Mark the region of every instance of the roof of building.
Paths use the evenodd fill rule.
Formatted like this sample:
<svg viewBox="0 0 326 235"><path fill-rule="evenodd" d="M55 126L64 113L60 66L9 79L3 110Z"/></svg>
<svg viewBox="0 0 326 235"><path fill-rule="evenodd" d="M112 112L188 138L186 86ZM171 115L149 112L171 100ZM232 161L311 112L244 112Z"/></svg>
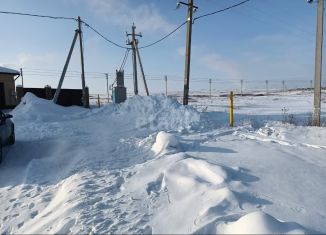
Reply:
<svg viewBox="0 0 326 235"><path fill-rule="evenodd" d="M11 69L3 67L0 66L0 74L9 74L16 75L20 75L20 72L16 70Z"/></svg>

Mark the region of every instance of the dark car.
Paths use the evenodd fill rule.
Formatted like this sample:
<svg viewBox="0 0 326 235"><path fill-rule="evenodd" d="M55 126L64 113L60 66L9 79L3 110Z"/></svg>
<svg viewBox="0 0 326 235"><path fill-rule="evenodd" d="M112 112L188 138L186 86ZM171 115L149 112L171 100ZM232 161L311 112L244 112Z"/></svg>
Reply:
<svg viewBox="0 0 326 235"><path fill-rule="evenodd" d="M9 114L6 114L1 111L0 112L0 164L2 161L2 150L3 146L15 144L15 136L14 123L10 120L13 116Z"/></svg>

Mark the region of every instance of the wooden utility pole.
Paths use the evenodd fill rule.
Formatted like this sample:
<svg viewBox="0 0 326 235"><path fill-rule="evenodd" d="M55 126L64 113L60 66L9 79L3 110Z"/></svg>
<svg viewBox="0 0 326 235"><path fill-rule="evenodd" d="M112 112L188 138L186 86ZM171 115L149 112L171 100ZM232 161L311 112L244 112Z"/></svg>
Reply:
<svg viewBox="0 0 326 235"><path fill-rule="evenodd" d="M54 95L53 102L56 103L58 102L58 98L60 93L64 78L68 67L73 50L78 36L79 36L80 48L81 63L81 67L82 93L82 101L83 105L85 108L89 108L89 98L88 89L85 84L85 76L84 65L83 46L82 39L81 20L79 15L77 20L78 24L78 28L75 31L74 37L63 69L59 82L57 89Z"/></svg>
<svg viewBox="0 0 326 235"><path fill-rule="evenodd" d="M109 88L108 77L108 73L105 73L106 81L107 90L107 94L108 104L110 99L109 96Z"/></svg>
<svg viewBox="0 0 326 235"><path fill-rule="evenodd" d="M61 91L62 86L65 76L70 60L72 54L79 32L78 30L75 30L75 32L73 40L67 57L62 73L57 87L56 91L54 95L53 102L56 103L58 102L58 98ZM84 94L84 91L83 92Z"/></svg>
<svg viewBox="0 0 326 235"><path fill-rule="evenodd" d="M138 46L138 42L136 42L135 47L137 55L137 56L139 63L142 75L144 85L147 96L149 96L149 93L146 80L144 70L142 65L141 58L139 52Z"/></svg>
<svg viewBox="0 0 326 235"><path fill-rule="evenodd" d="M167 76L165 76L165 96L167 96Z"/></svg>
<svg viewBox="0 0 326 235"><path fill-rule="evenodd" d="M138 89L137 72L137 65L136 50L136 46L135 48L136 42L136 36L140 36L141 38L141 34L136 34L135 31L136 27L133 22L132 29L131 35L127 33L127 36L131 36L131 41L128 40L127 46L128 45L130 45L132 48L132 54L133 68L133 72L134 90L134 94L137 95L138 95Z"/></svg>
<svg viewBox="0 0 326 235"><path fill-rule="evenodd" d="M316 41L315 62L315 72L314 93L314 104L313 125L315 126L320 126L321 101L321 87L322 65L322 58L323 36L323 27L324 5L324 0L318 0L317 19L317 24Z"/></svg>
<svg viewBox="0 0 326 235"><path fill-rule="evenodd" d="M82 98L83 106L88 108L89 106L88 97L87 97L88 95L86 91L85 78L84 64L83 47L82 37L81 22L80 16L78 16L78 26L79 38L80 48L81 66L81 71L82 89L83 96Z"/></svg>
<svg viewBox="0 0 326 235"><path fill-rule="evenodd" d="M184 88L183 105L188 105L189 89L190 68L191 48L192 27L193 21L193 10L196 9L197 9L197 7L193 5L193 0L188 0L188 4L181 2L178 3L180 4L187 5L188 7L187 26L187 33L186 44L185 63L185 67L184 84Z"/></svg>
<svg viewBox="0 0 326 235"><path fill-rule="evenodd" d="M144 71L138 47L138 39L136 39L136 36L141 37L142 37L142 34L141 33L137 34L135 32L136 27L133 23L132 28L132 33L130 34L127 33L127 36L131 36L131 41L128 39L127 45L129 45L132 47L133 57L132 55L133 67L133 73L134 87L134 91L135 95L138 95L138 89L137 70L137 57L139 62L139 63L143 79L143 81L145 89L147 96L149 96L149 93L147 85Z"/></svg>

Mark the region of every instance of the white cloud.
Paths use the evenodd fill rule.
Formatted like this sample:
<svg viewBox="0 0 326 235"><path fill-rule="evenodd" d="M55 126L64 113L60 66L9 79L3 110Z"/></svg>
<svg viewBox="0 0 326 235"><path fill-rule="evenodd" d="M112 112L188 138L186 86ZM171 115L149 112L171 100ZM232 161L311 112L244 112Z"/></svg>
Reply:
<svg viewBox="0 0 326 235"><path fill-rule="evenodd" d="M241 74L235 63L228 60L217 54L207 54L200 57L199 56L198 62L202 65L206 67L208 69L215 72L227 77L227 78L234 79L239 79L241 78Z"/></svg>
<svg viewBox="0 0 326 235"><path fill-rule="evenodd" d="M157 31L161 30L167 32L171 30L175 26L170 23L161 15L159 11L155 5L151 3L145 4L141 4L136 6L132 6L129 0L92 0L87 2L95 12L105 18L108 22L112 22L118 25L130 28L133 21L139 30L144 31Z"/></svg>

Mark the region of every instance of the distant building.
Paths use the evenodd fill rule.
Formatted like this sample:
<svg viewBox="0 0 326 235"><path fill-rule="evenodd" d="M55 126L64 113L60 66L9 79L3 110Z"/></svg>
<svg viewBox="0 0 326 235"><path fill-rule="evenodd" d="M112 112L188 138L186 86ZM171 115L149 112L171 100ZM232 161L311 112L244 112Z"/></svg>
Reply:
<svg viewBox="0 0 326 235"><path fill-rule="evenodd" d="M17 103L16 99L15 86L15 76L20 75L18 71L0 66L0 109L14 107Z"/></svg>

